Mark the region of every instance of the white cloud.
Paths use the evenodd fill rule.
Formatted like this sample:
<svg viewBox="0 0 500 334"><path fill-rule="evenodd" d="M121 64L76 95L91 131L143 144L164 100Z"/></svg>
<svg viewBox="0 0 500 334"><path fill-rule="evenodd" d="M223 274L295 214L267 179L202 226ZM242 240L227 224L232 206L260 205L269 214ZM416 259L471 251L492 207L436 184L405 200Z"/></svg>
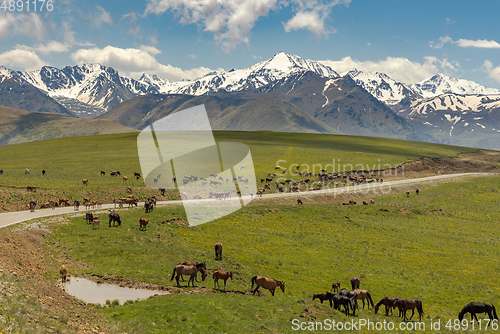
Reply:
<svg viewBox="0 0 500 334"><path fill-rule="evenodd" d="M20 35L32 38L37 40L41 40L43 36L44 30L44 25L39 15L34 13L24 14L14 14L9 12L5 13L2 12L0 16L0 40L8 36L9 37L16 36Z"/></svg>
<svg viewBox="0 0 500 334"><path fill-rule="evenodd" d="M67 44L56 41L52 40L54 41L51 41L46 44L40 44L35 47L36 50L42 53L47 54L53 52L65 52L69 50L69 46Z"/></svg>
<svg viewBox="0 0 500 334"><path fill-rule="evenodd" d="M152 55L160 54L162 52L156 48L157 47L141 45L140 48L140 50L149 54Z"/></svg>
<svg viewBox="0 0 500 334"><path fill-rule="evenodd" d="M92 22L94 28L98 28L104 24L114 25L114 22L110 15L105 9L100 6L97 6L97 11L98 11L97 15L91 17Z"/></svg>
<svg viewBox="0 0 500 334"><path fill-rule="evenodd" d="M227 52L241 43L249 44L249 36L252 29L258 19L267 16L271 10L279 10L287 6L292 6L292 10L296 13L290 20L283 24L287 32L300 29L307 29L319 37L334 31L326 29L325 22L330 12L331 7L340 4L349 4L351 0L337 0L333 1L321 0L260 0L256 1L240 0L147 0L145 15L152 14L160 15L166 12L172 12L178 17L181 24L196 24L202 27L204 31L213 33L215 40L222 44Z"/></svg>
<svg viewBox="0 0 500 334"><path fill-rule="evenodd" d="M16 49L5 52L0 55L0 63L9 67L14 67L23 68L25 72L38 69L47 64L40 59L34 51L30 50L23 46L17 46Z"/></svg>
<svg viewBox="0 0 500 334"><path fill-rule="evenodd" d="M135 12L131 12L122 16L124 17L122 18L126 19L130 26L128 31L136 36L137 36L140 30L136 23L137 19L137 15Z"/></svg>
<svg viewBox="0 0 500 334"><path fill-rule="evenodd" d="M488 60L486 60L483 65L483 67L482 67L485 72L488 73L489 77L495 80L495 81L500 82L500 66L498 66L494 68L492 62Z"/></svg>
<svg viewBox="0 0 500 334"><path fill-rule="evenodd" d="M197 59L198 57L194 54L188 54L188 57L192 59Z"/></svg>
<svg viewBox="0 0 500 334"><path fill-rule="evenodd" d="M495 41L491 40L492 41L486 40L474 40L476 41L464 39L459 39L459 40L455 42L459 47L466 47L487 48L500 48L500 44Z"/></svg>
<svg viewBox="0 0 500 334"><path fill-rule="evenodd" d="M122 73L127 74L133 77L138 77L143 73L155 74L172 81L177 81L185 79L189 80L197 78L213 70L204 67L194 68L189 70L185 70L169 65L165 65L158 63L152 54L156 54L154 50L160 51L153 47L146 47L146 50L132 48L124 49L111 46L107 46L103 49L97 48L85 49L81 49L71 54L71 58L80 65L86 63L99 63L103 65L112 67Z"/></svg>
<svg viewBox="0 0 500 334"><path fill-rule="evenodd" d="M491 40L476 40L460 39L456 41L452 41L454 40L448 36L440 37L438 43L434 43L432 40L429 44L431 48L441 49L444 45L446 43L454 44L460 47L464 47L487 48L500 48L500 44L498 42Z"/></svg>
<svg viewBox="0 0 500 334"><path fill-rule="evenodd" d="M445 71L455 71L459 64L454 62L450 62L445 59L441 60L435 57L425 57L424 63L413 62L406 58L396 57L388 57L384 60L376 61L358 61L350 57L346 57L338 61L326 60L321 62L326 65L330 66L334 70L341 73L356 69L363 71L377 72L381 72L385 73L394 79L403 83L412 84L426 79L438 73Z"/></svg>

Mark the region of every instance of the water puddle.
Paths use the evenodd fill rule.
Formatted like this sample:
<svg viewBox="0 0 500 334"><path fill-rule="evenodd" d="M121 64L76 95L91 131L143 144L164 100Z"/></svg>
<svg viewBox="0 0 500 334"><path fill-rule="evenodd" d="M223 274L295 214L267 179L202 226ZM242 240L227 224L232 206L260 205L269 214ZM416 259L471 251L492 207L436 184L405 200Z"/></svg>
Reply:
<svg viewBox="0 0 500 334"><path fill-rule="evenodd" d="M83 278L78 278L72 277L63 287L67 293L87 303L91 303L105 305L107 300L111 301L118 300L122 304L129 300L134 300L145 299L151 296L168 294L168 292L162 291L158 291L120 287L115 285L105 284L99 284Z"/></svg>

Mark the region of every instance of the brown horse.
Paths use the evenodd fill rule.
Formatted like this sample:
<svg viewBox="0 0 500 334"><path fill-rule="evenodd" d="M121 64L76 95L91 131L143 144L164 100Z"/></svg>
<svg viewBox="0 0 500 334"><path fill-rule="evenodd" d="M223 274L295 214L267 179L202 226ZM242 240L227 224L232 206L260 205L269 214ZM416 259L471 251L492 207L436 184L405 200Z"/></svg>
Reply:
<svg viewBox="0 0 500 334"><path fill-rule="evenodd" d="M219 283L218 281L219 279L223 279L224 281L224 290L226 290L226 283L229 278L233 279L233 273L231 272L226 272L217 270L213 273L214 285L214 290L215 288L216 283L219 289L220 289Z"/></svg>
<svg viewBox="0 0 500 334"><path fill-rule="evenodd" d="M395 307L395 302L398 300L400 300L400 298L394 297L387 297L387 296L383 298L375 305L375 314L377 314L380 306L383 305L385 306L386 314L387 317L390 309L391 312L391 316L393 314L393 310L396 306Z"/></svg>
<svg viewBox="0 0 500 334"><path fill-rule="evenodd" d="M176 264L178 265L193 266L197 266L201 264L201 267L206 270L206 265L205 261L201 263L197 261L191 261L183 260L185 261L180 261ZM185 280L181 274L180 278L183 282ZM197 279L196 281L198 282Z"/></svg>
<svg viewBox="0 0 500 334"><path fill-rule="evenodd" d="M215 259L218 260L222 260L222 243L218 242L220 243L216 243L214 249L215 247Z"/></svg>
<svg viewBox="0 0 500 334"><path fill-rule="evenodd" d="M360 285L360 278L356 276L351 278L351 282L352 290L357 289L359 289Z"/></svg>
<svg viewBox="0 0 500 334"><path fill-rule="evenodd" d="M325 300L329 300L330 306L331 307L333 307L333 297L336 296L332 293L327 291L326 293L320 294L314 294L312 300L319 299L321 302L322 304Z"/></svg>
<svg viewBox="0 0 500 334"><path fill-rule="evenodd" d="M262 276L254 276L251 280L252 285L251 289L253 289L254 282L256 284L256 288L253 291L254 296L255 294L261 286L266 289L270 290L272 294L273 297L274 295L275 289L279 286L283 292L284 294L285 290L285 282L280 281L276 280L273 278L269 278Z"/></svg>
<svg viewBox="0 0 500 334"><path fill-rule="evenodd" d="M393 304L402 312L403 316L403 321L408 320L408 321L412 319L414 313L415 307L419 313L419 321L421 321L421 316L424 314L421 301L414 299L400 299ZM410 309L412 310L412 314L409 320L406 316L406 311L408 310Z"/></svg>
<svg viewBox="0 0 500 334"><path fill-rule="evenodd" d="M374 306L374 304L369 291L367 290L359 289L355 289L354 291L357 295L357 300L362 300L363 304L363 309L365 306L365 300L366 298L368 300L367 304L369 309L371 303L372 309Z"/></svg>
<svg viewBox="0 0 500 334"><path fill-rule="evenodd" d="M331 291L333 291L335 293L339 291L340 287L340 283L336 282L338 283L334 283L333 282Z"/></svg>
<svg viewBox="0 0 500 334"><path fill-rule="evenodd" d="M194 288L194 281L196 278L199 270L202 274L202 280L203 282L208 274L207 271L203 268L203 264L199 264L197 265L192 266L184 265L178 265L173 269L173 273L171 278L171 282L174 278L176 278L177 286L180 287L179 278L182 275L190 275L190 279L188 281L188 288L191 281Z"/></svg>
<svg viewBox="0 0 500 334"><path fill-rule="evenodd" d="M471 321L475 320L478 321L476 314L477 313L487 313L490 320L497 319L498 321L498 318L495 307L491 304L490 303L476 302L470 302L470 303L463 307L458 316L459 321L460 320L461 322L465 314L469 312L471 315Z"/></svg>
<svg viewBox="0 0 500 334"><path fill-rule="evenodd" d="M60 270L61 277L62 279L62 283L66 283L66 280L68 272L67 267L65 265L61 265Z"/></svg>

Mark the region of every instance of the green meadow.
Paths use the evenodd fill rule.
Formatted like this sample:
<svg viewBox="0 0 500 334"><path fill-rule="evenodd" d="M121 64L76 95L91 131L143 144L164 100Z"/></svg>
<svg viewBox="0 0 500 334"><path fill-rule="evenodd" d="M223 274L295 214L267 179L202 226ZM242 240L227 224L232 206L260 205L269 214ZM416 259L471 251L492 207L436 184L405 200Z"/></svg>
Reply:
<svg viewBox="0 0 500 334"><path fill-rule="evenodd" d="M101 310L110 320L117 332L142 333L233 333L239 331L246 333L292 333L292 319L303 321L321 321L328 319L351 321L345 315L311 299L313 294L328 291L334 281L349 289L351 276L361 276L361 288L370 290L375 304L384 296L420 299L425 313L423 320L429 333L430 321L441 320L443 328L447 320L455 319L460 309L470 301L483 301L500 305L500 284L497 276L500 266L500 215L499 202L500 178L492 176L430 186L422 190L420 194L407 197L397 190L386 196L374 197L376 205L343 206L338 204L322 204L249 206L221 219L195 227L163 222L174 217L185 219L182 207L160 207L147 215L141 208L120 211L124 223L121 227L110 227L102 223L99 229L92 230L82 217L72 218L69 223L54 227L46 245L49 253L56 249L82 265L72 269L72 276L99 275L174 286L176 281L170 281L173 268L178 261L187 259L207 262L207 268L229 270L234 273L234 280L228 280L228 293L213 288L211 276L196 285L213 291L192 294L178 293ZM243 295L239 292L249 291L251 276L262 275L285 281L286 291L277 290L274 297L265 289L263 296ZM372 309L361 308L353 319L401 322L397 316L375 315ZM223 261L214 261L214 242L223 242ZM138 218L147 216L152 222L145 231L139 231ZM191 290L185 282L181 284L187 293Z"/></svg>

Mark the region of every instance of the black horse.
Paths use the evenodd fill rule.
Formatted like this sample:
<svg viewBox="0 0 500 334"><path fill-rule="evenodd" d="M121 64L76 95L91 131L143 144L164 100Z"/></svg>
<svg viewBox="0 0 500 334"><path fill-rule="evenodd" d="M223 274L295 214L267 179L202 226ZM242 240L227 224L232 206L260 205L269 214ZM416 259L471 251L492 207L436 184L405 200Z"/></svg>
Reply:
<svg viewBox="0 0 500 334"><path fill-rule="evenodd" d="M477 313L488 313L488 316L490 320L497 319L498 321L498 316L497 316L495 308L492 304L488 303L478 302L470 302L470 303L463 307L458 316L458 319L461 321L463 318L465 313L469 312L471 315L471 321L475 320L478 321L476 314Z"/></svg>
<svg viewBox="0 0 500 334"><path fill-rule="evenodd" d="M216 243L214 249L215 247L215 259L218 260L222 260L222 243Z"/></svg>
<svg viewBox="0 0 500 334"><path fill-rule="evenodd" d="M31 212L34 212L37 204L36 202L32 200L31 202L30 200L29 207Z"/></svg>
<svg viewBox="0 0 500 334"><path fill-rule="evenodd" d="M338 294L333 295L333 308L340 311L340 307L343 305L346 316L350 315L349 314L349 308L352 309L352 314L354 317L357 306L355 303L355 296L354 298L350 298L346 296Z"/></svg>
<svg viewBox="0 0 500 334"><path fill-rule="evenodd" d="M79 211L80 202L77 200L75 200L74 203L74 211Z"/></svg>
<svg viewBox="0 0 500 334"><path fill-rule="evenodd" d="M113 226L115 225L114 223L115 221L118 222L118 226L121 226L121 220L119 214L113 212L108 215L109 219L109 227L111 227L111 223L113 222Z"/></svg>

